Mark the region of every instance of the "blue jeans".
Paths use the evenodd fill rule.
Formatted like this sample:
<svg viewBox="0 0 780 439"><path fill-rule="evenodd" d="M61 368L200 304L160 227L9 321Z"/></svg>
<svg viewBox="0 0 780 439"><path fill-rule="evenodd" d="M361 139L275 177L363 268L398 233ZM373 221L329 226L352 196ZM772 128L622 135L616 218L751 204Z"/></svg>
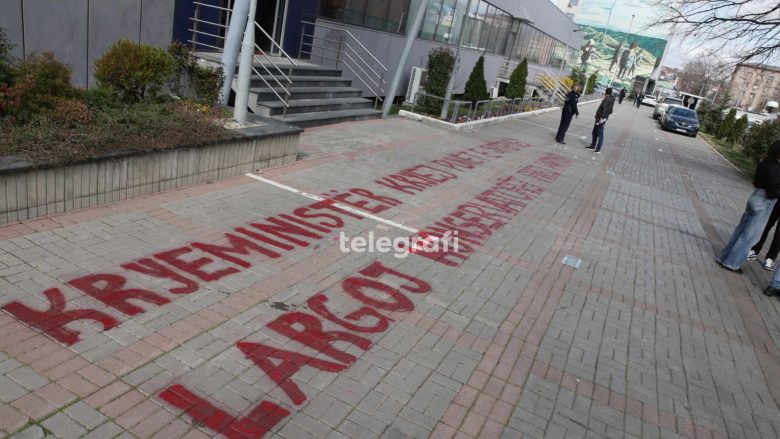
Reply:
<svg viewBox="0 0 780 439"><path fill-rule="evenodd" d="M737 270L746 258L751 248L759 239L774 206L777 200L767 198L766 193L764 189L755 189L748 201L740 222L734 230L728 244L723 248L716 260L726 267Z"/></svg>
<svg viewBox="0 0 780 439"><path fill-rule="evenodd" d="M604 136L604 129L605 123L600 124L595 124L592 133L593 138L591 144L591 145L596 147L595 151L600 151L603 144Z"/></svg>

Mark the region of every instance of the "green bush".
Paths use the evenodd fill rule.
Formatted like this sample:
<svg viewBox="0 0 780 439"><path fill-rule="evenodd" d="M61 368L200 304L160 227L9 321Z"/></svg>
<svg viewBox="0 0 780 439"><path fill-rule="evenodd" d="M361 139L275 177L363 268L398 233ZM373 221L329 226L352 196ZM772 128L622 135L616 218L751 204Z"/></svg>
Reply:
<svg viewBox="0 0 780 439"><path fill-rule="evenodd" d="M727 140L732 143L741 142L743 141L748 124L748 120L747 115L743 115L741 118L737 119L734 125L734 129L732 130L731 134Z"/></svg>
<svg viewBox="0 0 780 439"><path fill-rule="evenodd" d="M50 52L32 54L22 63L15 73L16 78L32 77L33 85L24 97L27 101L26 105L35 110L46 109L53 109L60 100L73 96L77 92L71 85L71 79L72 73L69 67L55 59L54 54Z"/></svg>
<svg viewBox="0 0 780 439"><path fill-rule="evenodd" d="M4 30L0 27L0 85L10 86L13 74L13 66L12 59L10 54L12 46L8 41Z"/></svg>
<svg viewBox="0 0 780 439"><path fill-rule="evenodd" d="M769 146L775 141L780 139L780 118L773 121L768 121L758 125L754 125L749 131L745 138L743 145L743 152L745 156L751 159L756 163L765 158Z"/></svg>
<svg viewBox="0 0 780 439"><path fill-rule="evenodd" d="M173 93L180 97L190 97L213 106L219 100L224 82L223 72L221 68L212 69L200 66L188 47L175 41L169 46L168 51L174 61L174 71L170 86Z"/></svg>
<svg viewBox="0 0 780 439"><path fill-rule="evenodd" d="M590 76L587 81L585 92L586 94L590 94L594 93L595 88L597 79L597 73L595 72L590 75Z"/></svg>
<svg viewBox="0 0 780 439"><path fill-rule="evenodd" d="M169 82L174 72L174 60L168 53L161 49L152 46L134 43L126 39L122 39L112 45L104 55L95 61L95 78L100 86L114 89L125 99L131 102L158 95L161 87Z"/></svg>
<svg viewBox="0 0 780 439"><path fill-rule="evenodd" d="M717 130L717 136L722 139L728 139L732 137L736 122L736 109L732 109L728 113L719 126Z"/></svg>
<svg viewBox="0 0 780 439"><path fill-rule="evenodd" d="M505 92L505 96L510 99L523 98L526 93L526 83L528 71L527 64L527 58L524 58L513 71L509 79L509 83Z"/></svg>
<svg viewBox="0 0 780 439"><path fill-rule="evenodd" d="M714 105L708 101L703 101L697 110L701 124L701 129L705 132L716 135L720 126L723 121L723 112L725 108Z"/></svg>
<svg viewBox="0 0 780 439"><path fill-rule="evenodd" d="M70 84L71 72L69 68L55 59L53 54L49 52L30 55L17 69L10 68L11 77L8 82L0 83L0 116L11 117L15 123L26 123L37 114L54 109L59 101L75 96L77 92Z"/></svg>
<svg viewBox="0 0 780 439"><path fill-rule="evenodd" d="M450 75L453 70L455 62L455 57L451 50L447 48L442 47L433 49L429 52L428 57L427 70L425 82L423 86L426 94L442 97L445 96ZM419 102L424 111L429 114L439 115L442 108L442 101L437 99L423 97Z"/></svg>
<svg viewBox="0 0 780 439"><path fill-rule="evenodd" d="M484 54L477 61L469 77L465 86L464 99L472 102L472 104L482 100L487 100L489 96L487 89L487 85L484 74Z"/></svg>
<svg viewBox="0 0 780 439"><path fill-rule="evenodd" d="M573 87L577 87L579 90L583 90L586 84L585 69L577 66L573 66L571 70L569 77L573 82Z"/></svg>

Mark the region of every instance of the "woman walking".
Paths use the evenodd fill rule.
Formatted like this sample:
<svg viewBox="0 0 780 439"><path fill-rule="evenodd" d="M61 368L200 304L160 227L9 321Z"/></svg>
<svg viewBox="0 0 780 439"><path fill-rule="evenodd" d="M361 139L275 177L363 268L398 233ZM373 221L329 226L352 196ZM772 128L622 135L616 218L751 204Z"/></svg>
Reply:
<svg viewBox="0 0 780 439"><path fill-rule="evenodd" d="M747 257L752 247L758 240L777 201L780 189L780 139L769 147L767 158L758 164L753 182L755 189L748 201L740 222L734 230L728 243L716 258L716 262L723 268L733 272L742 273L741 264Z"/></svg>

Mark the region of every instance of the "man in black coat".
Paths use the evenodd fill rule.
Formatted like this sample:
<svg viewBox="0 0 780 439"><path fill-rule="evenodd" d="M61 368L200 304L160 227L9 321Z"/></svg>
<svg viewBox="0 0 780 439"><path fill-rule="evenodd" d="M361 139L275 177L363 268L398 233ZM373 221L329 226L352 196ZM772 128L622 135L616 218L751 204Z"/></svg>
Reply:
<svg viewBox="0 0 780 439"><path fill-rule="evenodd" d="M620 90L618 103L621 104L622 104L622 102L625 98L627 94L627 90L624 88Z"/></svg>
<svg viewBox="0 0 780 439"><path fill-rule="evenodd" d="M556 143L565 144L564 139L566 132L571 124L572 117L579 115L577 104L580 95L574 87L567 95L563 106L561 119L556 137Z"/></svg>
<svg viewBox="0 0 780 439"><path fill-rule="evenodd" d="M599 106L595 116L595 122L592 134L593 138L590 146L586 147L589 149L593 149L596 153L600 153L604 138L604 127L609 116L613 111L615 99L612 95L612 88L607 88L605 92L605 96Z"/></svg>

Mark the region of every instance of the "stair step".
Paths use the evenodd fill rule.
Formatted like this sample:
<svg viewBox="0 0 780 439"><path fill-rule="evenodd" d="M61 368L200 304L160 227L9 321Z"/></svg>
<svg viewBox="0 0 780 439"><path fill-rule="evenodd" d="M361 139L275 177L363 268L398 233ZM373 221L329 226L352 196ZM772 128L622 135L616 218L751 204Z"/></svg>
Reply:
<svg viewBox="0 0 780 439"><path fill-rule="evenodd" d="M273 119L299 127L304 128L333 124L341 122L374 119L381 118L382 112L369 108L364 109L356 109L332 111L316 112L297 114L289 114L285 117L279 116L274 116Z"/></svg>
<svg viewBox="0 0 780 439"><path fill-rule="evenodd" d="M288 102L287 115L293 114L354 109L370 108L374 105L372 101L359 97L350 97L346 98L310 99L293 99ZM256 105L269 108L271 116L280 115L284 112L284 104L278 100L260 101Z"/></svg>
<svg viewBox="0 0 780 439"><path fill-rule="evenodd" d="M289 77L294 86L305 87L343 86L349 88L352 84L351 80L343 78L339 76L304 76L294 75ZM283 77L275 75L274 76L264 75L253 75L251 78L251 85L254 87L266 87L266 84L260 79L261 77L267 81L269 85L279 87L273 78L275 77L283 86L286 82Z"/></svg>
<svg viewBox="0 0 780 439"><path fill-rule="evenodd" d="M298 87L294 86L288 89L293 99L324 99L333 98L356 97L361 97L363 92L359 89L350 87L330 86L308 87ZM277 98L273 91L283 97L283 90L277 86L272 89L265 87L259 87L251 88L249 91L258 95L258 101L271 101Z"/></svg>

